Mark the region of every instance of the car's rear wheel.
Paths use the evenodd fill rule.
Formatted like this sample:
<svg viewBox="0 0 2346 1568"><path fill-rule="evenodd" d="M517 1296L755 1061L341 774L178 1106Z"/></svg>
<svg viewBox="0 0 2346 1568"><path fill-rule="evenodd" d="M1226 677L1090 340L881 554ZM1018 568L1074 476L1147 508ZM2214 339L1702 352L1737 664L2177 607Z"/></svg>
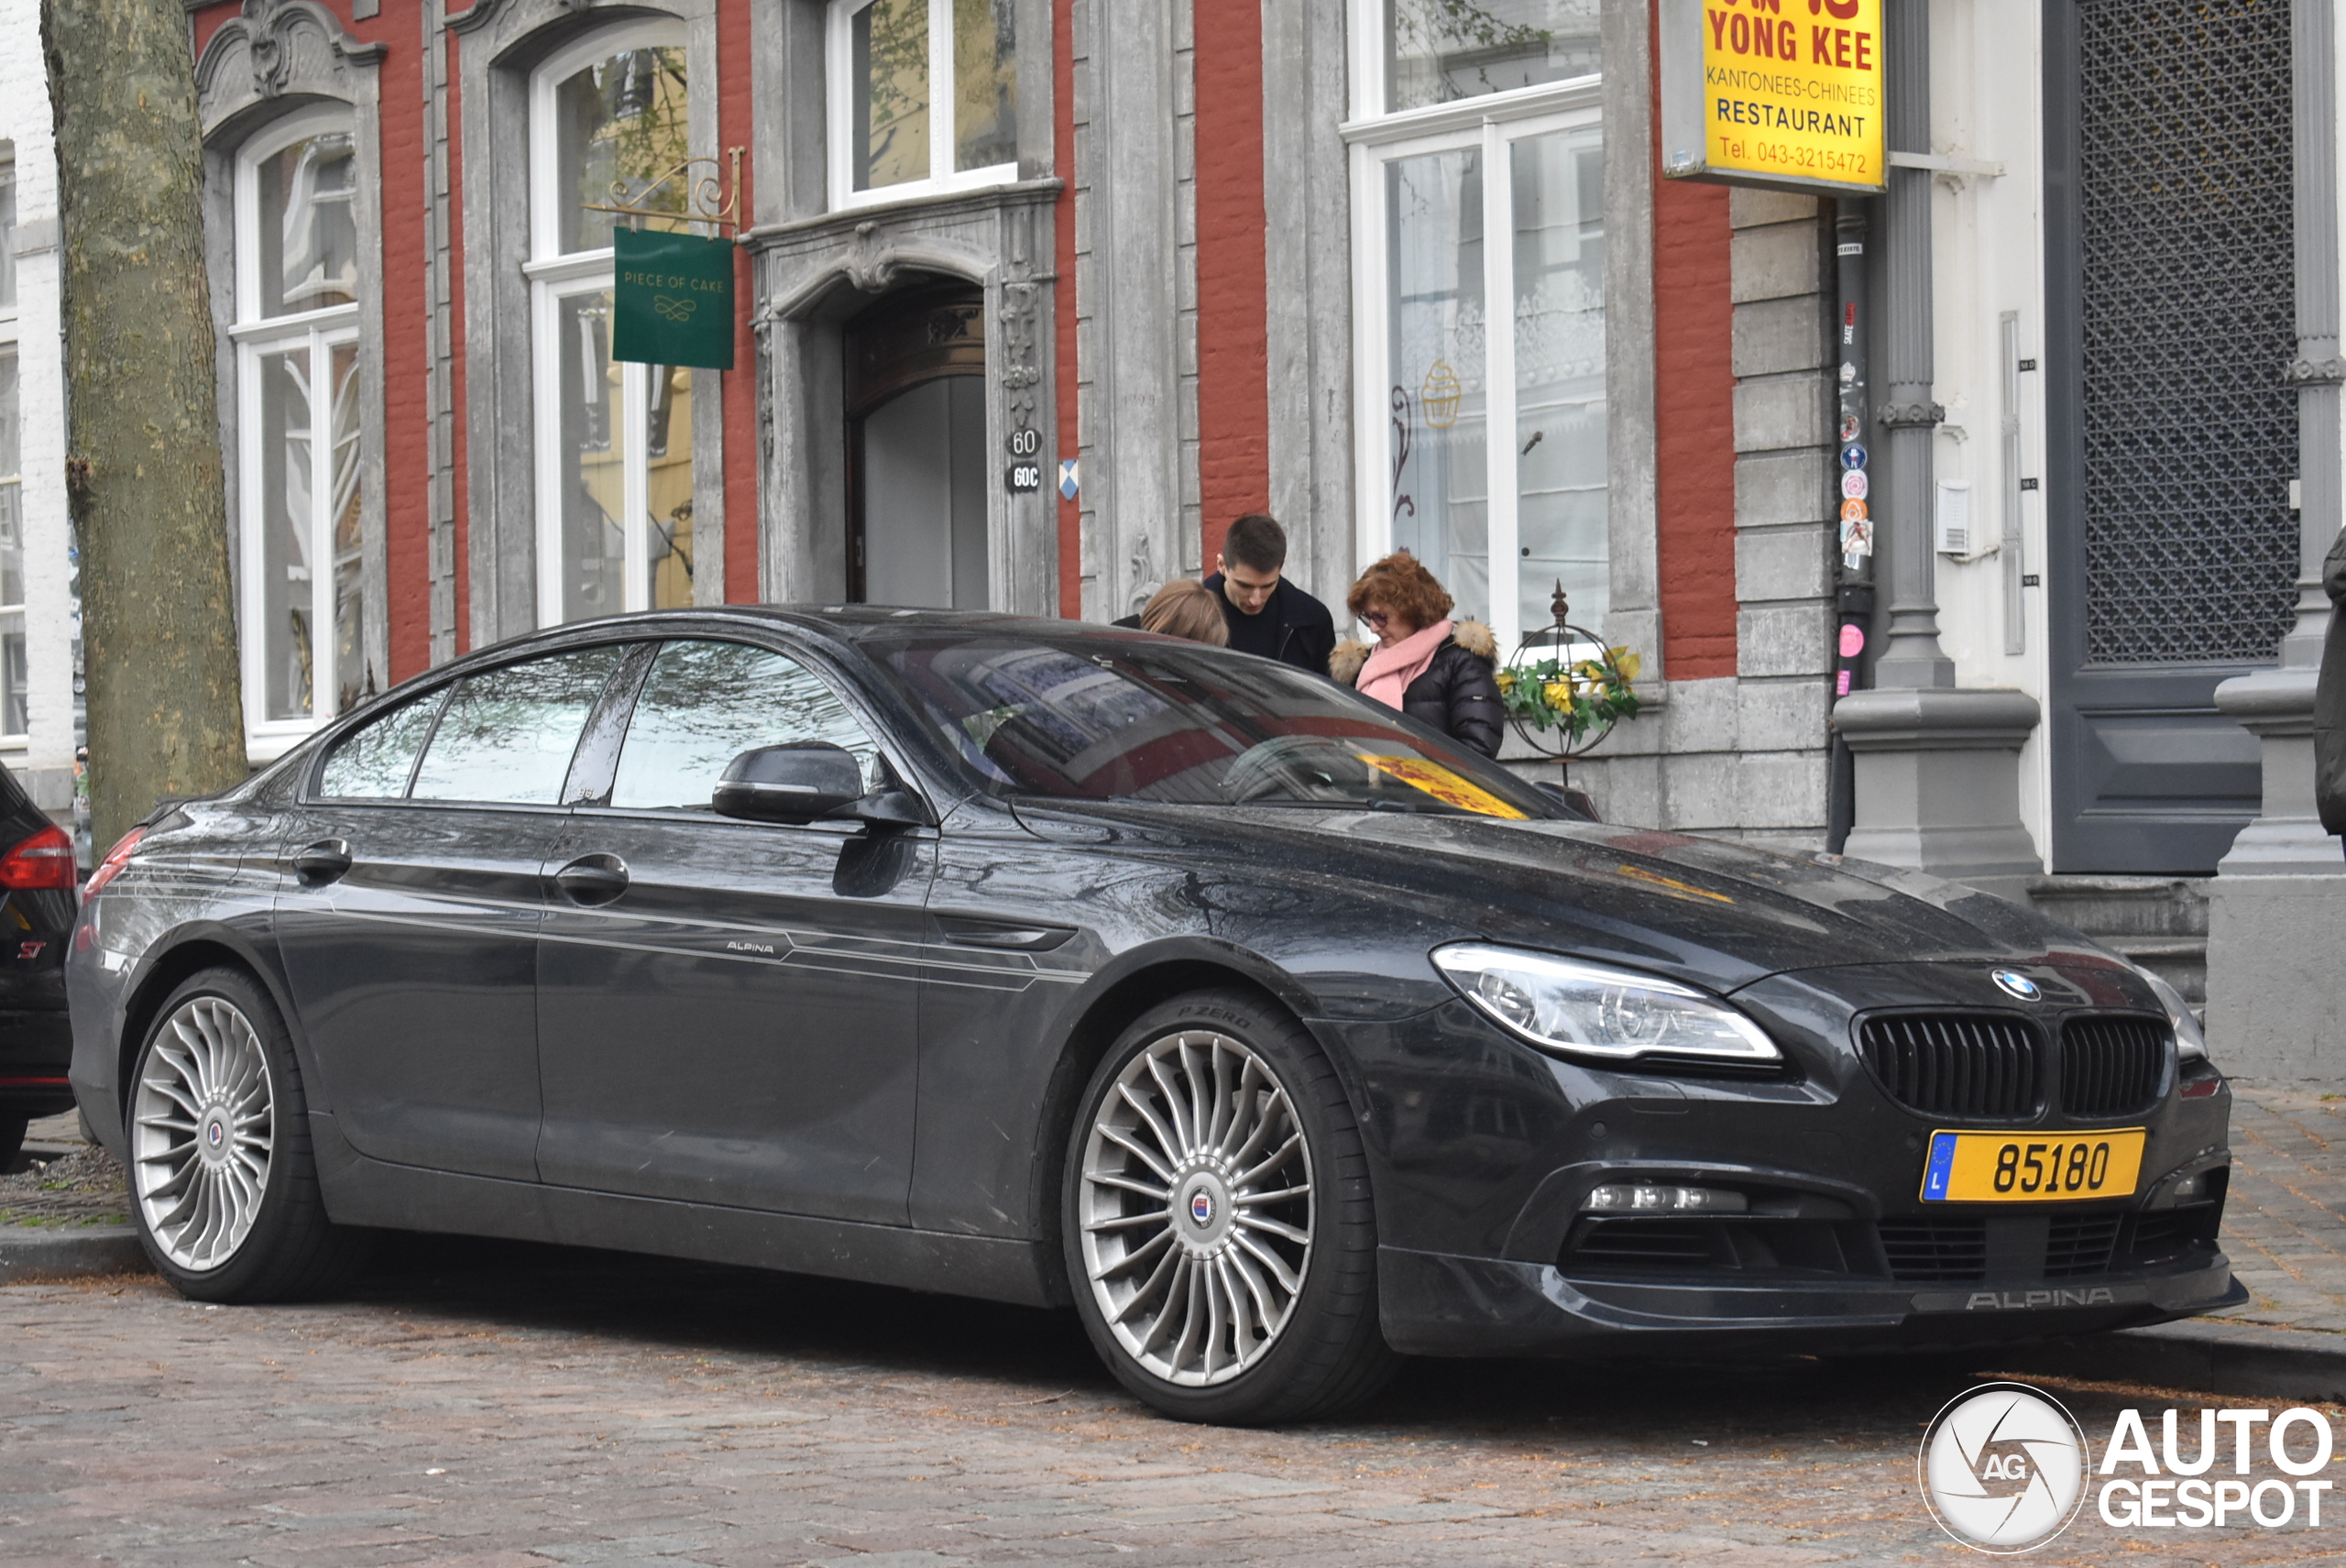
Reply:
<svg viewBox="0 0 2346 1568"><path fill-rule="evenodd" d="M1124 1384L1161 1411L1184 1420L1259 1424L1328 1415L1375 1392L1398 1364L1376 1329L1374 1213L1358 1130L1334 1069L1299 1023L1265 1000L1235 991L1192 993L1157 1007L1128 1028L1095 1070L1073 1128L1064 1194L1065 1246L1080 1313L1099 1353Z"/></svg>
<svg viewBox="0 0 2346 1568"><path fill-rule="evenodd" d="M366 1237L328 1221L315 1179L301 1077L283 1021L268 992L247 972L224 966L191 976L166 999L140 1050L131 1082L127 1120L133 1217L146 1249L159 1272L184 1295L209 1301L243 1302L285 1299L323 1293L342 1283L362 1260Z"/></svg>

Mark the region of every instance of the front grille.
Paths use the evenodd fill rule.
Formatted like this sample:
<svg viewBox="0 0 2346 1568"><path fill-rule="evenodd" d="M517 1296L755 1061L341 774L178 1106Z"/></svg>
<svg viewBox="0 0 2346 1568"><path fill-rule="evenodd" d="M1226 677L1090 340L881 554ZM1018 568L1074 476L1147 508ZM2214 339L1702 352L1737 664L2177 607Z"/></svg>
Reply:
<svg viewBox="0 0 2346 1568"><path fill-rule="evenodd" d="M2049 1226L2044 1273L2050 1278L2106 1273L2123 1215L2117 1213L2054 1216Z"/></svg>
<svg viewBox="0 0 2346 1568"><path fill-rule="evenodd" d="M1930 1216L1913 1219L1884 1220L1878 1224L1878 1234L1893 1280L1908 1283L1977 1281L1985 1277L1987 1244L1985 1217Z"/></svg>
<svg viewBox="0 0 2346 1568"><path fill-rule="evenodd" d="M2033 1114L2040 1101L2041 1048L2037 1031L2024 1021L1993 1013L1876 1015L1864 1020L1860 1035L1861 1052L1868 1067L1891 1097L1910 1109L1934 1116L2012 1120Z"/></svg>
<svg viewBox="0 0 2346 1568"><path fill-rule="evenodd" d="M2163 1020L2121 1016L2072 1017L2064 1026L2061 1076L2061 1108L2073 1118L2120 1115L2145 1109L2154 1098L2163 1072L2171 1026Z"/></svg>

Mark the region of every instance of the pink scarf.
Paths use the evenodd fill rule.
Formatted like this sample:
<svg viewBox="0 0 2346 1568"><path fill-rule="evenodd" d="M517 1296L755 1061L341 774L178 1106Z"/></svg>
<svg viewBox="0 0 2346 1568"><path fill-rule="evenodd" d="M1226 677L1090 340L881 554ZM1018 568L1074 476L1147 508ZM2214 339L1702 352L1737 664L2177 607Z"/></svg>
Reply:
<svg viewBox="0 0 2346 1568"><path fill-rule="evenodd" d="M1357 679L1355 687L1365 695L1394 708L1400 709L1407 688L1427 667L1453 631L1453 621L1446 618L1388 646L1379 647L1370 653Z"/></svg>

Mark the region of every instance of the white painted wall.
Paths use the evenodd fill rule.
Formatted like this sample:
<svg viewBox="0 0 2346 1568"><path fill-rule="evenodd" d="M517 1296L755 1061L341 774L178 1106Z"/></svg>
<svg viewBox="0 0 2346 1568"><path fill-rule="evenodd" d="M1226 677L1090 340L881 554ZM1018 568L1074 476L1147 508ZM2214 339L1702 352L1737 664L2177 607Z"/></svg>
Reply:
<svg viewBox="0 0 2346 1568"><path fill-rule="evenodd" d="M75 743L71 666L77 616L69 592L70 533L64 488L65 407L56 240L57 178L51 118L38 33L38 0L0 0L0 139L14 147L18 241L36 247L16 256L16 335L23 422L23 500L25 511L29 741L21 749L0 750L0 758L34 791L38 802L55 812L70 811Z"/></svg>
<svg viewBox="0 0 2346 1568"><path fill-rule="evenodd" d="M1995 547L2002 530L2005 481L2002 433L2001 313L2017 311L2021 357L2045 362L2045 280L2040 11L2035 0L1935 0L1931 8L1933 151L1953 159L2002 165L2001 176L1942 174L1935 181L1934 236L1936 399L1947 411L1934 453L1936 478L1970 483L1975 555L1968 560L1937 555L1936 590L1942 641L1963 686L2019 688L2049 707L2045 587L2024 589L2023 652L2007 654L2002 558ZM2021 757L2021 814L2041 857L2050 850L2048 726L2041 723ZM2020 376L2022 477L2042 480L2045 464L2045 374ZM2044 576L2045 557L2044 490L2021 494L2024 570Z"/></svg>

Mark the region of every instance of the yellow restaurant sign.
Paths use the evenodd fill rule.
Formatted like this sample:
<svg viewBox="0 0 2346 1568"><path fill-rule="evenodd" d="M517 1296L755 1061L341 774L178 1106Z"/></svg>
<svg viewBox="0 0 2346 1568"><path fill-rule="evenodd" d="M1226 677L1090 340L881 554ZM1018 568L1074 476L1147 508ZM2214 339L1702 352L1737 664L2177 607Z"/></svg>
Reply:
<svg viewBox="0 0 2346 1568"><path fill-rule="evenodd" d="M1661 0L1661 170L1672 178L1858 193L1880 192L1886 184L1881 0Z"/></svg>

